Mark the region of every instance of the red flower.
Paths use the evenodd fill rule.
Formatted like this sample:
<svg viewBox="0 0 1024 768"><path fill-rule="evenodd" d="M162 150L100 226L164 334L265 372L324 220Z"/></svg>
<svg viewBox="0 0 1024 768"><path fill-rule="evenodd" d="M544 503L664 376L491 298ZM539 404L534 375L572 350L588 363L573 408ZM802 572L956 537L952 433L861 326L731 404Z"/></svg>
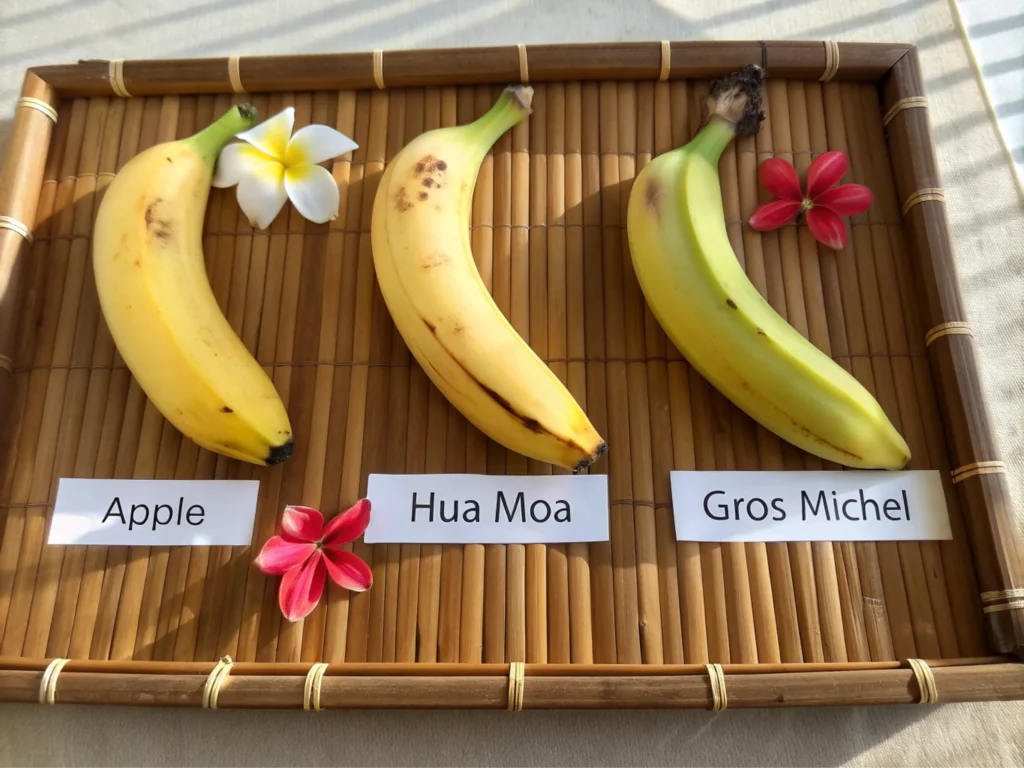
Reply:
<svg viewBox="0 0 1024 768"><path fill-rule="evenodd" d="M325 527L323 516L318 510L301 506L287 506L282 519L282 535L274 536L267 541L255 562L263 573L269 575L283 575L279 590L279 602L282 613L290 621L297 621L307 616L321 599L327 575L342 588L359 592L367 590L372 584L372 570L360 557L340 547L362 535L370 521L370 502L364 499L331 520Z"/></svg>
<svg viewBox="0 0 1024 768"><path fill-rule="evenodd" d="M751 228L760 231L774 230L795 220L804 212L809 229L819 242L835 250L843 248L847 241L847 231L841 217L863 213L870 207L873 197L871 191L863 185L851 184L835 186L847 171L849 164L848 156L843 151L830 151L815 159L809 167L807 174L807 195L802 193L797 173L791 164L784 160L776 158L764 161L759 168L760 183L779 200L762 205L756 210L750 220Z"/></svg>

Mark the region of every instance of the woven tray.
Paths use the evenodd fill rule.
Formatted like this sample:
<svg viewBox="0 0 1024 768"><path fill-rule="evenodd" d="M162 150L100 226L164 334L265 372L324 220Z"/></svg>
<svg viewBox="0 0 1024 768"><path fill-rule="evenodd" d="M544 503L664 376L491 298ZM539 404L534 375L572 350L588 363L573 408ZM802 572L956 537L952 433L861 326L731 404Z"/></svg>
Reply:
<svg viewBox="0 0 1024 768"><path fill-rule="evenodd" d="M726 707L899 703L1024 698L1021 549L979 387L973 343L961 303L916 53L906 45L803 42L651 43L168 61L84 62L27 72L0 194L0 352L0 700L234 707ZM357 597L333 589L304 623L282 622L275 587L252 566L253 553L276 529L284 503L305 503L333 514L365 493L369 472L547 473L552 470L489 443L434 390L400 341L375 284L368 233L373 196L384 164L409 138L428 128L470 121L491 105L502 84L519 79L535 85L534 114L499 141L481 169L473 212L473 253L501 309L578 398L614 449L597 467L609 475L612 536L609 543L515 546L354 545L373 566L375 587ZM774 307L874 392L913 450L913 467L942 470L954 532L952 542L701 544L675 542L668 485L670 469L819 469L824 465L758 428L690 369L653 321L632 272L624 226L630 182L650 158L691 138L709 80L750 63L767 65L767 120L759 135L734 142L720 164L730 238L747 271ZM252 232L229 190L212 194L204 241L213 288L231 322L272 376L290 410L299 452L281 467L260 469L202 451L162 420L119 359L100 314L89 261L91 228L99 197L118 168L147 145L187 135L246 98L265 116L294 104L297 122L334 124L361 147L333 164L342 194L341 216L323 227L283 214L268 232ZM45 547L57 480L71 477L255 478L261 481L253 548ZM852 221L851 243L840 255L819 247L803 226L761 235L743 224L759 201L757 162L772 155L791 159L800 171L827 148L850 153L850 179L871 186L878 202Z"/></svg>

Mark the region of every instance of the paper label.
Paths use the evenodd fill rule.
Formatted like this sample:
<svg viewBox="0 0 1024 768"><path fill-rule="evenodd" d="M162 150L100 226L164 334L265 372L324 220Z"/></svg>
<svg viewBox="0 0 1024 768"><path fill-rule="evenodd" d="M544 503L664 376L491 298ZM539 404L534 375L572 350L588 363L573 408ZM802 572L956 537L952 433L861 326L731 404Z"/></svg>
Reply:
<svg viewBox="0 0 1024 768"><path fill-rule="evenodd" d="M62 478L59 483L56 503L48 543L57 544L187 546L230 545L250 545L259 489L258 481L76 479Z"/></svg>
<svg viewBox="0 0 1024 768"><path fill-rule="evenodd" d="M606 541L609 535L607 477L602 475L502 476L459 474L415 475L369 475L368 496L371 503L371 520L365 535L366 543L524 543L552 543Z"/></svg>
<svg viewBox="0 0 1024 768"><path fill-rule="evenodd" d="M937 471L745 472L712 472L672 471L671 486L677 539L682 541L725 542L939 540L952 538L941 478Z"/></svg>

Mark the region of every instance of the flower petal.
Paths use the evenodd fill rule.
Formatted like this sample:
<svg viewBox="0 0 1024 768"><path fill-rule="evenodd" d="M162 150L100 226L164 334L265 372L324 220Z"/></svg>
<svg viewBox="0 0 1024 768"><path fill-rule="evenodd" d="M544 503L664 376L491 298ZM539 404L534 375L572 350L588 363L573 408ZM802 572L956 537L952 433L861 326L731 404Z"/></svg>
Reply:
<svg viewBox="0 0 1024 768"><path fill-rule="evenodd" d="M371 588L373 579L372 572L368 564L356 555L345 550L335 549L330 550L326 549L323 552L327 571L333 581L341 587L356 592L361 592Z"/></svg>
<svg viewBox="0 0 1024 768"><path fill-rule="evenodd" d="M297 542L288 540L281 536L273 536L266 543L254 562L265 575L277 575L285 573L302 565L316 550L315 544L308 542Z"/></svg>
<svg viewBox="0 0 1024 768"><path fill-rule="evenodd" d="M317 551L301 568L291 570L283 575L279 589L279 603L283 616L290 621L297 621L306 617L315 607L322 596L326 580L326 566L321 552Z"/></svg>
<svg viewBox="0 0 1024 768"><path fill-rule="evenodd" d="M778 200L760 206L754 213L749 222L752 228L759 231L767 231L776 229L795 220L802 209L802 203L786 200Z"/></svg>
<svg viewBox="0 0 1024 768"><path fill-rule="evenodd" d="M792 164L779 158L773 158L765 161L759 166L759 177L763 186L775 197L784 200L799 202L803 199L798 176Z"/></svg>
<svg viewBox="0 0 1024 768"><path fill-rule="evenodd" d="M363 534L369 523L371 505L368 499L361 499L352 507L332 519L326 526L324 532L324 544L328 547L337 547L343 544L354 540Z"/></svg>
<svg viewBox="0 0 1024 768"><path fill-rule="evenodd" d="M288 107L281 112L248 130L237 135L238 138L253 145L280 162L284 161L294 125L294 107Z"/></svg>
<svg viewBox="0 0 1024 768"><path fill-rule="evenodd" d="M310 164L315 165L342 155L356 149L358 145L348 137L333 128L324 125L312 124L297 131L288 143L284 160L287 167Z"/></svg>
<svg viewBox="0 0 1024 768"><path fill-rule="evenodd" d="M807 174L807 197L813 200L819 195L839 182L847 171L849 166L849 159L845 152L834 150L825 153L817 158L810 164Z"/></svg>
<svg viewBox="0 0 1024 768"><path fill-rule="evenodd" d="M323 515L317 510L309 507L299 506L287 506L284 511L281 528L283 536L289 540L301 542L316 542L320 539L323 529Z"/></svg>
<svg viewBox="0 0 1024 768"><path fill-rule="evenodd" d="M243 143L232 143L224 147L218 158L212 185L219 188L231 187L238 183L248 174L273 159L256 147Z"/></svg>
<svg viewBox="0 0 1024 768"><path fill-rule="evenodd" d="M237 195L238 203L254 228L265 229L271 224L281 210L287 199L287 192L284 182L284 167L278 162L269 162L257 168L251 169L239 180Z"/></svg>
<svg viewBox="0 0 1024 768"><path fill-rule="evenodd" d="M331 220L337 216L340 202L340 195L338 187L331 173L321 166L315 165L302 165L288 168L285 174L284 183L288 196L297 210L308 220L315 223L324 223Z"/></svg>
<svg viewBox="0 0 1024 768"><path fill-rule="evenodd" d="M815 206L807 211L807 222L811 232L819 242L834 250L841 250L847 242L847 232L844 222L837 214L826 208Z"/></svg>
<svg viewBox="0 0 1024 768"><path fill-rule="evenodd" d="M824 191L814 201L815 206L827 208L840 216L851 216L866 212L873 202L873 195L870 189L862 185L856 184L846 184Z"/></svg>

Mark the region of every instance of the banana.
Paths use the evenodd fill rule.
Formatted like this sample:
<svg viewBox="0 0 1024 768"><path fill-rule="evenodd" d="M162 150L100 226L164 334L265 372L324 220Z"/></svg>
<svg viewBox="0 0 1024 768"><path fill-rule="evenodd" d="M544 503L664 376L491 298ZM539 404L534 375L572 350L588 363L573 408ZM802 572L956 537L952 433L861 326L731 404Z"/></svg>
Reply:
<svg viewBox="0 0 1024 768"><path fill-rule="evenodd" d="M471 206L477 175L485 154L501 135L531 112L532 87L515 86L507 89L487 114L469 125L432 130L414 139L390 162L379 183L372 216L372 250L378 283L393 320L414 357L441 392L478 429L507 448L531 458L579 471L593 463L608 447L569 392L515 330L495 304L479 274L472 255L469 236Z"/></svg>
<svg viewBox="0 0 1024 768"><path fill-rule="evenodd" d="M709 100L709 119L691 143L653 159L636 177L628 203L627 226L632 262L645 298L666 334L698 372L743 411L775 434L816 456L848 467L900 469L909 462L910 449L870 393L853 377L780 317L750 282L738 262L727 235L717 166L721 153L737 134L755 133L760 127L763 71L750 67L715 84Z"/></svg>
<svg viewBox="0 0 1024 768"><path fill-rule="evenodd" d="M207 278L202 243L203 222L214 168L220 149L237 133L254 123L257 112L249 105L236 106L209 127L187 139L159 144L137 155L123 167L108 187L98 212L93 235L94 275L102 311L118 350L142 389L162 415L196 444L215 452L256 464L277 464L293 453L292 431L287 413L272 382L235 333L220 310Z"/></svg>

